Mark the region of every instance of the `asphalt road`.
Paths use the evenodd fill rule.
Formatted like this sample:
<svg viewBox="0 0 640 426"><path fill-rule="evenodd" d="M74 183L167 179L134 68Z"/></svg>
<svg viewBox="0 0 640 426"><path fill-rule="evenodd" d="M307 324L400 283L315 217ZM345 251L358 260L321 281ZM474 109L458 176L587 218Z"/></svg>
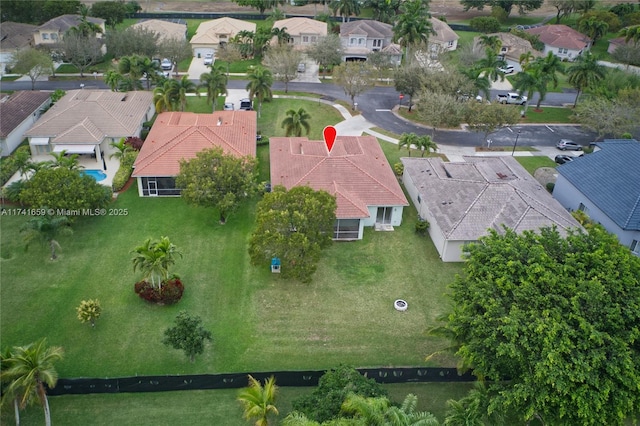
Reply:
<svg viewBox="0 0 640 426"><path fill-rule="evenodd" d="M511 128L504 128L490 135L493 146L513 146L517 139L518 146L553 146L560 139L570 139L585 145L595 140L596 134L579 126L545 125L519 125ZM399 94L392 86L386 87L379 86L355 98L357 107L365 118L376 126L397 134L412 132L419 134L433 134L431 129L404 121L390 111L399 103ZM327 100L341 100L351 103L350 99L339 86L329 83L306 83L290 82L289 91L321 94ZM462 146L480 146L483 135L470 132L437 130L435 138L438 143ZM61 89L66 90L79 89L81 82L86 89L104 89L108 88L103 81L87 79L83 81L58 81L36 82L36 90L50 90ZM543 105L558 106L574 102L574 93L549 93ZM31 81L1 82L1 90L31 90ZM244 89L248 81L240 80L229 80L227 87L231 89ZM285 90L282 82L276 82L272 85L274 90ZM492 91L493 98L499 91ZM404 103L409 102L405 96Z"/></svg>

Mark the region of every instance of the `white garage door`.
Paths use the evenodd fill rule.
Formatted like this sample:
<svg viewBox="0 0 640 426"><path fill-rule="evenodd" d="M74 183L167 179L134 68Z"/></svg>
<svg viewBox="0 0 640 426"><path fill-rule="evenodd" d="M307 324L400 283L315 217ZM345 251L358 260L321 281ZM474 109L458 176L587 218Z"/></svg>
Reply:
<svg viewBox="0 0 640 426"><path fill-rule="evenodd" d="M194 56L204 58L208 52L215 55L215 50L214 48L196 47L198 48L194 48Z"/></svg>

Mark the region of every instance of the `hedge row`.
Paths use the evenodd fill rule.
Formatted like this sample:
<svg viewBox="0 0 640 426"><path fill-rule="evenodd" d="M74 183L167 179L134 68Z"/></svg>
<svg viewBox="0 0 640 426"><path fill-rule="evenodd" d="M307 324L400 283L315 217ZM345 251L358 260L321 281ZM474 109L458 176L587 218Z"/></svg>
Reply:
<svg viewBox="0 0 640 426"><path fill-rule="evenodd" d="M118 170L115 175L112 183L114 192L121 190L130 178L133 171L133 165L138 155L138 151L126 151L120 159L120 166Z"/></svg>

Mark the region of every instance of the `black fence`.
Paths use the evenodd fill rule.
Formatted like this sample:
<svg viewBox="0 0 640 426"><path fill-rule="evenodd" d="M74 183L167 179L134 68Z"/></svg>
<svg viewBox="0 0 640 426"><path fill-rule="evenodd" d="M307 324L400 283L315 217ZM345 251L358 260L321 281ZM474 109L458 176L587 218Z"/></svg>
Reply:
<svg viewBox="0 0 640 426"><path fill-rule="evenodd" d="M319 379L326 371L284 371L249 373L189 375L143 376L104 379L94 378L59 379L55 388L47 390L49 395L105 393L149 392L188 390L223 389L241 388L248 385L248 374L261 381L273 375L278 386L292 386L296 387L317 386ZM385 368L357 369L361 374L380 383L435 382L471 382L477 379L469 372L460 375L455 368L417 368Z"/></svg>

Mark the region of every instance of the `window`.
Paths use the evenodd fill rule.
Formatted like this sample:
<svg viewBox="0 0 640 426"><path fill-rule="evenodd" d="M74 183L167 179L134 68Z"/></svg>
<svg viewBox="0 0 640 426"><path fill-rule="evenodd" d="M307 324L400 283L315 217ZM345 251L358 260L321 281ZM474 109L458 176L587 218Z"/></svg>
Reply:
<svg viewBox="0 0 640 426"><path fill-rule="evenodd" d="M382 47L382 40L380 39L374 39L373 42L373 47L376 48Z"/></svg>
<svg viewBox="0 0 640 426"><path fill-rule="evenodd" d="M564 54L565 56L568 52L568 49L564 48L559 48L558 53L560 54Z"/></svg>
<svg viewBox="0 0 640 426"><path fill-rule="evenodd" d="M48 40L49 38L49 34L47 33L41 33L42 39L44 40Z"/></svg>
<svg viewBox="0 0 640 426"><path fill-rule="evenodd" d="M302 36L302 43L307 44L309 41L309 36Z"/></svg>
<svg viewBox="0 0 640 426"><path fill-rule="evenodd" d="M360 221L359 219L337 219L334 223L334 234L333 238L337 240L351 240L358 239L359 235Z"/></svg>
<svg viewBox="0 0 640 426"><path fill-rule="evenodd" d="M580 203L578 209L579 211L583 211L583 212L587 213L588 211L587 207L582 203Z"/></svg>
<svg viewBox="0 0 640 426"><path fill-rule="evenodd" d="M317 41L317 37L315 36L311 36L310 40L313 44L314 43Z"/></svg>
<svg viewBox="0 0 640 426"><path fill-rule="evenodd" d="M56 33L51 33L50 35L52 40L57 40L58 38L58 34Z"/></svg>
<svg viewBox="0 0 640 426"><path fill-rule="evenodd" d="M148 196L173 196L180 195L180 189L175 187L175 178L171 177L155 177L157 178L149 177L142 178L143 195Z"/></svg>
<svg viewBox="0 0 640 426"><path fill-rule="evenodd" d="M633 240L630 246L631 251L636 254L640 255L640 241L636 240Z"/></svg>
<svg viewBox="0 0 640 426"><path fill-rule="evenodd" d="M365 39L363 38L359 38L358 41L358 45L361 46L365 44Z"/></svg>
<svg viewBox="0 0 640 426"><path fill-rule="evenodd" d="M450 41L447 43L447 47L453 47L454 45L454 41Z"/></svg>
<svg viewBox="0 0 640 426"><path fill-rule="evenodd" d="M349 45L354 45L358 42L355 40L358 40L354 37L353 37L349 39Z"/></svg>

